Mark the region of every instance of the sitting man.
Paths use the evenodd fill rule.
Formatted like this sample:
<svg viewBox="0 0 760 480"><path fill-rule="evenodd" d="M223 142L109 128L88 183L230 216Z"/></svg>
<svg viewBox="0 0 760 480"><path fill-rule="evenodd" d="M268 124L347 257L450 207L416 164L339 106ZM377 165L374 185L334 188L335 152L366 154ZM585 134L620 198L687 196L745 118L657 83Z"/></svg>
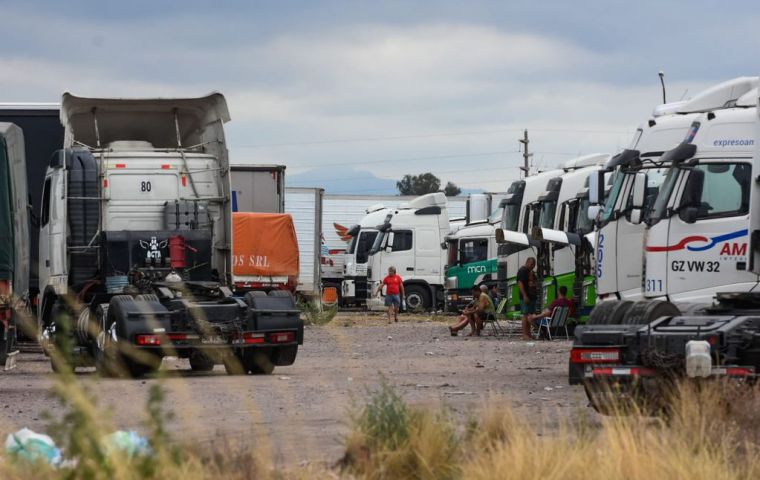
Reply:
<svg viewBox="0 0 760 480"><path fill-rule="evenodd" d="M568 307L570 316L574 316L574 306L572 300L567 298L567 286L560 286L558 290L559 297L552 302L547 308L537 314L527 316L526 319L527 325L523 323L523 330L533 327L537 327L539 319L547 318L551 316L554 309L558 307Z"/></svg>
<svg viewBox="0 0 760 480"><path fill-rule="evenodd" d="M457 336L458 331L462 329L469 324L471 328L471 332L469 336L475 335L479 336L483 326L483 323L487 316L495 313L495 309L493 301L488 294L488 287L484 285L473 287L473 302L467 306L459 317L459 322L450 328L450 332L452 336Z"/></svg>

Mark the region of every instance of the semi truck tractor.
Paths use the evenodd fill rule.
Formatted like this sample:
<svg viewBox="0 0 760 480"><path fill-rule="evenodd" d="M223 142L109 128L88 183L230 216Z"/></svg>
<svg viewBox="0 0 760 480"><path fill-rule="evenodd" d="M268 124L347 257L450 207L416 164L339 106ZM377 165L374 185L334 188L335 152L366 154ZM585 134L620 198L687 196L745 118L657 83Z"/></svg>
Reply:
<svg viewBox="0 0 760 480"><path fill-rule="evenodd" d="M691 277L693 284L687 298L690 303L705 290L703 283L713 274L720 276L722 269L733 271L726 283L739 291L724 291L716 286L706 287L716 293L712 305L694 303L678 306L667 300L670 296L638 301L621 317L611 313L621 302L605 302L596 321L576 329L569 365L569 383L583 385L593 407L604 414L616 414L632 404L640 407L659 409L663 407L664 392L678 379L706 379L727 377L755 383L760 366L759 346L760 330L760 295L751 290L760 270L760 192L757 182L751 180L758 168L760 123L756 107L717 109L701 114L682 143L662 156L672 164L649 217L652 229L676 215L684 224L693 226L696 235L674 238L676 248L658 249L647 253L647 280L660 280L649 276L649 267L661 271L675 268L678 286ZM714 238L699 233L710 227L710 221L723 218L729 223L727 231L735 236ZM649 253L677 252L690 246L695 255L693 259L650 257ZM718 262L717 271L679 269L681 262ZM701 253L712 248L725 249L727 258L716 260L700 258ZM742 252L742 235L735 234L733 228L742 226L746 231L746 250ZM643 193L633 192L635 209L639 207ZM668 260L669 264L655 267L650 262ZM647 237L645 247L659 246ZM735 105L751 102L746 98L731 103ZM758 94L752 91L754 98L757 106ZM641 215L634 209L633 217ZM726 207L722 213L715 210ZM710 218L710 212L719 213Z"/></svg>
<svg viewBox="0 0 760 480"><path fill-rule="evenodd" d="M61 118L65 133L63 147L51 157L43 183L39 252L41 299L38 312L43 347L50 353L53 369L94 365L102 374L140 376L158 368L164 355L188 358L192 369L203 371L222 363L229 373L270 373L275 366L293 364L303 337L303 325L291 294L283 290L247 292L242 298L232 295L233 246L230 171L223 125L230 118L223 95L178 99L111 99L78 97L67 93L62 97Z"/></svg>
<svg viewBox="0 0 760 480"><path fill-rule="evenodd" d="M661 159L663 153L677 146L686 136L692 124L703 112L714 111L730 105L751 105L751 100L746 99L745 95L756 86L754 78L742 77L718 85L697 95L691 100L661 105L655 108L653 117L638 128L629 148L619 153L608 162L606 172L613 174L612 183L605 201L598 193L600 184L605 183L597 179L590 190L592 208L589 215L595 220L596 244L595 248L596 260L597 295L599 300L637 300L643 298L642 269L643 257L629 252L643 252L645 231L642 212L650 210L668 171L669 162ZM634 208L634 190L644 193L642 203ZM621 304L616 315L621 316L632 303ZM605 202L603 207L596 205Z"/></svg>
<svg viewBox="0 0 760 480"><path fill-rule="evenodd" d="M369 254L367 277L368 278L367 301L368 308L378 310L383 308L382 300L372 294L380 287L389 267L394 266L398 274L403 278L407 307L411 310L429 310L443 305L444 268L446 264L445 238L452 232L447 207L447 199L443 193L431 193L417 198L405 205L394 210L381 226Z"/></svg>
<svg viewBox="0 0 760 480"><path fill-rule="evenodd" d="M17 327L31 316L29 295L30 235L29 215L30 207L28 203L24 140L22 130L15 124L0 122L0 364L7 370L15 365Z"/></svg>
<svg viewBox="0 0 760 480"><path fill-rule="evenodd" d="M373 224L375 216L374 212L384 208L394 209L413 200L413 196L367 195L350 195L326 193L323 197L322 236L322 287L335 287L339 295L339 302L344 306L364 306L366 299L366 252L372 245L372 240L354 244L355 235L365 236L359 232L376 230L377 223ZM449 213L456 218L465 218L467 197L447 197ZM367 239L374 234L368 232Z"/></svg>
<svg viewBox="0 0 760 480"><path fill-rule="evenodd" d="M539 308L543 309L557 298L559 287L564 286L572 295L576 309L576 322L584 322L595 303L594 279L592 273L592 245L585 236L593 230L587 215L589 175L600 170L611 156L607 154L594 154L579 158L576 162L579 166L593 164L593 166L581 167L563 174L558 181L549 183L553 190L547 190L540 198L539 229L534 229L531 234L534 240L539 240L547 244L540 251L541 256L547 258L539 258L536 264L548 266L542 281L542 296L539 300ZM559 182L559 190L555 189Z"/></svg>
<svg viewBox="0 0 760 480"><path fill-rule="evenodd" d="M448 257L445 269L445 292L446 310L452 312L461 311L472 299L472 287L480 284L495 285L497 280L497 248L495 231L503 216L503 202L507 197L508 193L492 193L471 197L470 205L483 202L485 209L468 208L468 217L473 219L447 238ZM480 216L478 209L489 213ZM485 196L485 201L480 199Z"/></svg>

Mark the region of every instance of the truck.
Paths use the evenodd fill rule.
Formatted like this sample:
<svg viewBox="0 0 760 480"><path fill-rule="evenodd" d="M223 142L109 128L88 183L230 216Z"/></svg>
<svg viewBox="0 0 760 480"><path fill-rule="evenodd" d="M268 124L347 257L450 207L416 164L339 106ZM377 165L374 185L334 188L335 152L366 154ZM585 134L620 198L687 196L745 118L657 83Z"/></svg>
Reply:
<svg viewBox="0 0 760 480"><path fill-rule="evenodd" d="M650 210L668 171L670 164L661 158L664 152L676 147L687 135L693 123L703 112L716 111L728 105L745 105L752 100L741 99L756 86L752 78L741 77L717 85L697 95L691 100L660 105L654 109L653 116L638 128L629 147L616 155L608 162L605 172L612 175L612 183L605 201L597 193L598 187L591 188L592 197L590 215L594 220L595 227L596 277L596 292L599 300L629 300L620 305L616 314L622 316L632 303L644 297L642 259L637 255L628 255L624 252L644 252L645 226L642 213ZM644 192L641 205L633 207L633 190ZM604 180L596 180L595 185L602 184Z"/></svg>
<svg viewBox="0 0 760 480"><path fill-rule="evenodd" d="M312 249L312 240L319 241L321 287L334 287L339 295L339 302L344 306L360 306L364 304L365 298L362 287L365 267L354 259L358 252L347 253L364 217L376 209L395 208L414 199L414 196L328 194L323 192L320 199L307 193L315 190L296 187L286 187L286 195L290 198L295 194L299 198L298 202L286 202L288 212L294 216L299 234L299 243L302 253ZM466 209L466 197L449 197L450 209L456 217L464 217ZM308 218L314 219L316 201L321 201L319 210L321 226L316 229ZM350 281L347 285L347 295L343 296L343 281L347 274ZM313 257L302 257L302 265ZM360 291L356 293L356 281Z"/></svg>
<svg viewBox="0 0 760 480"><path fill-rule="evenodd" d="M374 310L383 309L382 301L372 294L379 288L389 266L394 266L404 282L406 306L412 311L427 310L443 306L444 268L447 260L445 239L451 232L446 196L441 192L423 195L394 210L378 228L379 232L369 253L367 272L368 285L367 292L367 307Z"/></svg>
<svg viewBox="0 0 760 480"><path fill-rule="evenodd" d="M321 283L322 263L324 259L323 252L323 207L324 189L303 187L292 188L288 187L286 191L285 202L285 212L292 216L298 240L298 252L300 266L296 289L299 296L306 298L319 298L321 291Z"/></svg>
<svg viewBox="0 0 760 480"><path fill-rule="evenodd" d="M32 316L24 315L19 317L18 330L18 340L27 342L36 341L38 329L36 322L36 311L39 289L38 257L39 225L38 219L42 194L41 190L46 169L53 152L62 146L64 132L59 117L59 105L55 103L0 103L0 122L12 123L19 127L23 133L25 159L29 210L29 235L25 241L30 244L26 248L30 254L28 289L29 300Z"/></svg>
<svg viewBox="0 0 760 480"><path fill-rule="evenodd" d="M445 290L444 294L446 311L453 312L461 311L472 299L472 287L480 284L495 285L497 280L497 248L495 231L502 218L504 208L502 201L507 198L508 193L488 193L490 194L471 195L468 205L468 220L466 225L447 237L447 249L448 257L445 269ZM472 204L482 204L481 212L473 212Z"/></svg>
<svg viewBox="0 0 760 480"><path fill-rule="evenodd" d="M546 244L539 250L541 258L537 258L537 265L546 265L541 285L542 296L539 300L539 308L543 309L557 298L559 287L564 286L571 292L576 310L575 323L584 323L595 303L594 279L592 273L593 248L586 236L594 229L587 216L589 176L601 169L610 158L610 154L590 154L574 160L577 170L571 170L549 184L546 192L539 197L540 207L539 223L540 227L532 230L531 237Z"/></svg>
<svg viewBox="0 0 760 480"><path fill-rule="evenodd" d="M552 169L512 182L508 190L509 196L503 201L504 211L500 227L495 232L497 244L497 283L500 296L507 299L506 313L509 318L518 318L520 314L520 296L516 279L517 272L529 257L537 257L542 243L532 238L531 233L534 226L538 226L538 216L541 210L537 210L539 197L549 188L547 183L565 173L560 169ZM537 265L537 269L547 267Z"/></svg>
<svg viewBox="0 0 760 480"><path fill-rule="evenodd" d="M27 187L24 140L22 131L17 125L0 121L0 200L0 363L6 370L14 367L15 361L18 325L30 317L29 278L30 252L29 231L30 226Z"/></svg>
<svg viewBox="0 0 760 480"><path fill-rule="evenodd" d="M164 356L187 358L193 370L207 371L222 363L228 373L271 373L276 366L292 364L303 341L303 325L292 295L286 291L252 291L239 298L232 293L233 246L230 171L223 124L230 120L225 97L217 92L200 98L122 99L92 98L63 94L60 115L64 131L64 144L51 158L43 181L39 241L40 297L38 312L43 348L50 354L53 371L94 365L101 374L138 377L158 369Z"/></svg>
<svg viewBox="0 0 760 480"><path fill-rule="evenodd" d="M699 116L680 145L664 153L663 158L672 165L648 216L650 230L674 215L697 235L684 237L674 234L676 246L693 247L694 259L682 261L701 262L720 261L718 269L735 270L726 281L736 291L724 290L717 285L706 287L714 293L714 303L706 305L694 300L703 298L704 282L710 280L706 271L676 269L678 276L673 297L688 299L679 305L669 301L670 295L653 297L635 302L622 317L612 314L621 302L607 302L599 306L595 321L577 329L569 362L569 383L583 385L592 406L602 414L616 414L631 406L647 409L667 408L665 393L674 380L728 378L754 383L760 364L759 350L760 326L756 318L760 310L760 298L751 281L760 273L760 249L757 241L760 236L760 192L757 182L750 181L760 162L760 122L757 90L749 89L756 107L742 106L752 102L747 98L734 99L730 108L706 111ZM721 218L728 222L729 232L740 223L747 231L747 249L724 260L699 260L700 253L714 247L725 248L730 253L733 238L715 240L699 233ZM649 268L661 269L649 261L669 261L664 270L679 266L681 259L646 255L646 280L650 280ZM641 188L633 192L634 218L639 216L644 194ZM645 247L662 246L660 236L650 239L648 230ZM682 248L652 249L650 253L679 252ZM691 292L681 296L680 285L690 285ZM708 214L719 207L728 209L712 217ZM722 177L716 186L708 176Z"/></svg>
<svg viewBox="0 0 760 480"><path fill-rule="evenodd" d="M230 169L231 173L231 200L233 215L233 243L235 247L232 276L235 293L242 294L252 290L264 291L279 290L287 290L296 293L299 274L299 249L294 232L293 220L289 215L277 216L284 214L285 196L284 186L285 166L279 165L232 165ZM271 244L277 245L276 249L269 248Z"/></svg>

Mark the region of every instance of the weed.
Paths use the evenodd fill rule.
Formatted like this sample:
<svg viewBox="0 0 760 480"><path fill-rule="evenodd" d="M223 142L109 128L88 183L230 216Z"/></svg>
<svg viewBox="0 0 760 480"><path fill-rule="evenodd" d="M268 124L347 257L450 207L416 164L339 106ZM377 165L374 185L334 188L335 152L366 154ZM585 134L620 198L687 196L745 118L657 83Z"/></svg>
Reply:
<svg viewBox="0 0 760 480"><path fill-rule="evenodd" d="M298 300L297 305L304 318L304 323L310 325L323 325L328 323L333 320L338 311L338 306L336 305L324 307L318 299L316 300Z"/></svg>

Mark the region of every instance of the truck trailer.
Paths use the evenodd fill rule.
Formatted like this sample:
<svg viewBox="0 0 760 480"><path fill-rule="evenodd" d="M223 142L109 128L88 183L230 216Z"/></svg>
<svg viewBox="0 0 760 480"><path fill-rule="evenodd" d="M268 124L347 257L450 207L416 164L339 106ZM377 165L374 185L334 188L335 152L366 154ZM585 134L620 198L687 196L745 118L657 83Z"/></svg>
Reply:
<svg viewBox="0 0 760 480"><path fill-rule="evenodd" d="M30 240L29 242L30 229L24 142L23 134L20 128L12 123L0 122L0 318L0 364L6 369L13 368L16 351L18 325L28 321L31 316L29 290Z"/></svg>
<svg viewBox="0 0 760 480"><path fill-rule="evenodd" d="M103 374L140 376L159 368L162 357L169 355L189 359L192 370L206 371L221 363L229 373L270 373L276 366L293 364L303 337L303 325L291 294L285 291L250 291L243 298L232 295L233 246L230 171L223 126L230 119L224 97L217 93L198 98L172 99L111 99L79 97L65 93L61 105L61 121L65 130L63 147L52 156L43 183L39 252L41 302L38 311L43 348L50 354L53 370L93 365Z"/></svg>

